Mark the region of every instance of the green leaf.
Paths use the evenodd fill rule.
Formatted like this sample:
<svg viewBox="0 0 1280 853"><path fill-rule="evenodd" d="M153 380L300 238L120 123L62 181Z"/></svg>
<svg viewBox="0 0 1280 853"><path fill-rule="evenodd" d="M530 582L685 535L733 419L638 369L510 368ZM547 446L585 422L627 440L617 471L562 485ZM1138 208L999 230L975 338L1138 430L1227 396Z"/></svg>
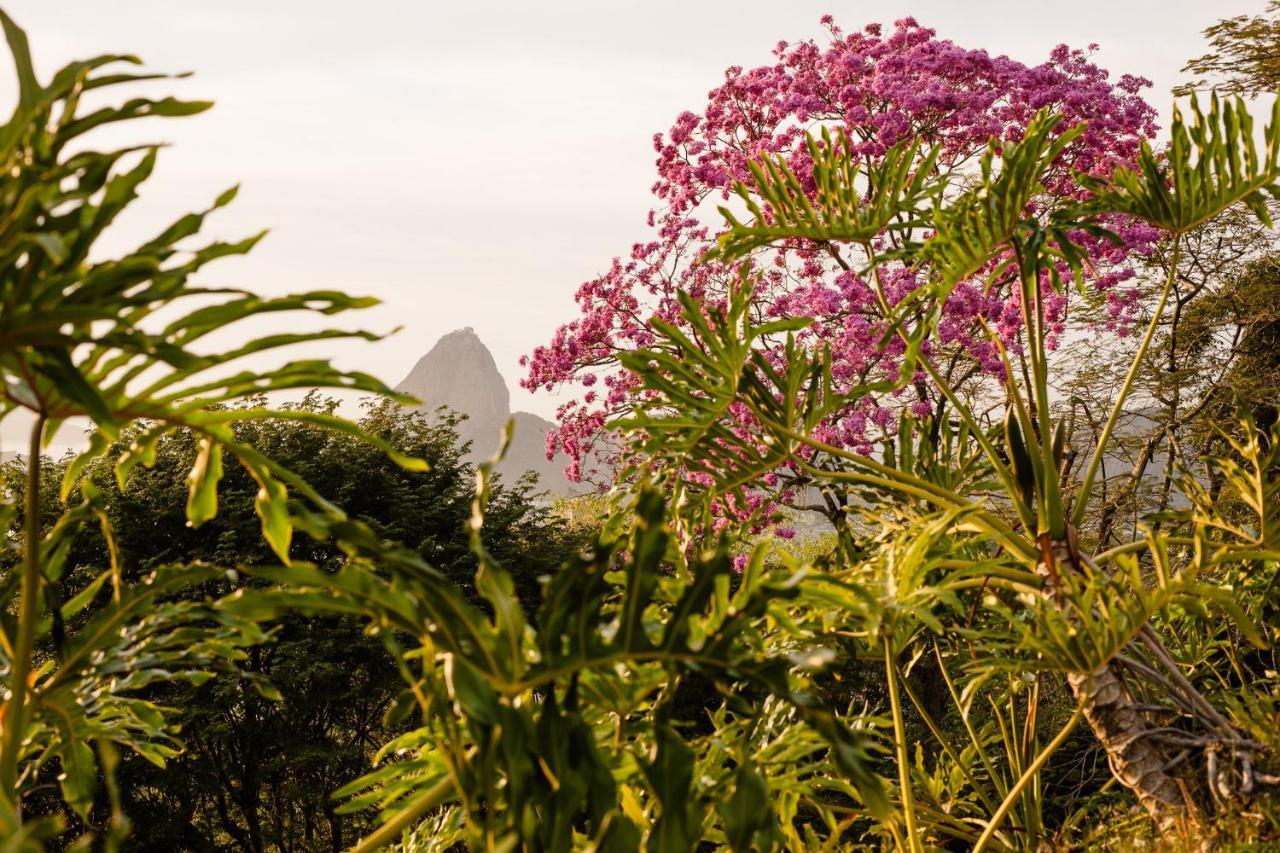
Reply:
<svg viewBox="0 0 1280 853"><path fill-rule="evenodd" d="M61 614L63 619L69 619L83 610L95 599L102 587L112 576L112 572L108 570L102 572L74 596L62 605Z"/></svg>
<svg viewBox="0 0 1280 853"><path fill-rule="evenodd" d="M215 517L217 513L217 498L218 484L223 475L222 446L206 435L200 439L195 463L187 478L188 486L188 499L186 509L187 518L192 527L198 527Z"/></svg>
<svg viewBox="0 0 1280 853"><path fill-rule="evenodd" d="M755 841L757 834L766 835L772 829L775 819L769 786L765 779L751 766L744 764L738 770L735 776L734 794L726 801L716 805L724 825L727 839L734 853L749 853L757 848Z"/></svg>
<svg viewBox="0 0 1280 853"><path fill-rule="evenodd" d="M90 437L88 447L74 458L66 467L60 489L60 500L66 502L79 481L81 476L89 465L104 454L110 445L110 440L105 433L95 430Z"/></svg>
<svg viewBox="0 0 1280 853"><path fill-rule="evenodd" d="M108 438L115 439L118 435L118 427L114 414L99 390L90 384L72 361L70 353L66 351L41 351L38 370L53 381L61 395L83 408L85 414L92 419Z"/></svg>
<svg viewBox="0 0 1280 853"><path fill-rule="evenodd" d="M255 471L260 487L255 500L255 509L260 518L263 536L281 561L287 565L291 562L289 554L293 527L287 507L288 496L286 487L272 476Z"/></svg>
<svg viewBox="0 0 1280 853"><path fill-rule="evenodd" d="M695 754L685 741L668 725L659 725L657 732L657 745L653 760L641 768L659 805L659 815L649 832L646 849L670 853L694 849L701 836L698 798L693 795L692 780Z"/></svg>
<svg viewBox="0 0 1280 853"><path fill-rule="evenodd" d="M994 260L998 251L1007 246L1027 218L1027 208L1034 197L1043 190L1042 175L1084 130L1083 122L1056 134L1063 117L1045 109L1037 113L1028 124L1020 141L991 141L980 161L980 177L973 187L948 203L937 202L932 218L933 236L925 243L921 259L937 271L941 280L937 292L928 292L928 298L939 306L953 287L976 273Z"/></svg>
<svg viewBox="0 0 1280 853"><path fill-rule="evenodd" d="M62 771L58 778L63 797L69 806L84 820L88 820L88 813L93 804L98 781L98 767L92 747L87 742L72 740L67 743L61 754Z"/></svg>
<svg viewBox="0 0 1280 853"><path fill-rule="evenodd" d="M11 122L10 127L20 126L27 118L22 114L35 106L43 91L36 78L28 41L26 34L4 11L0 9L0 23L3 27L14 64L19 88L19 97L18 108Z"/></svg>
<svg viewBox="0 0 1280 853"><path fill-rule="evenodd" d="M446 662L444 672L450 698L454 703L459 713L483 723L492 724L496 722L498 717L497 693L493 689L470 664L457 656L450 656Z"/></svg>

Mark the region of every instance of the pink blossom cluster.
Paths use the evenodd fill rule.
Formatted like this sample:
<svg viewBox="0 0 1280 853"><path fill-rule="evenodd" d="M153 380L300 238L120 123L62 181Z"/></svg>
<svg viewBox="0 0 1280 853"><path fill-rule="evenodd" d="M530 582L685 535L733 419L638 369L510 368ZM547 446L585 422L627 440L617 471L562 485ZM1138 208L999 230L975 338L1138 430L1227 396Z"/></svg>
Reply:
<svg viewBox="0 0 1280 853"><path fill-rule="evenodd" d="M825 15L826 42L778 43L772 63L754 68L730 67L700 113L682 112L668 132L654 137L658 178L651 189L659 204L647 216L652 235L576 291L577 315L522 361L528 372L521 385L529 389L569 389L573 396L559 408L557 428L548 436L548 454L561 449L571 457L570 477L585 476L582 464L601 441L610 415L624 410L638 392L635 378L617 367L617 354L653 343L651 318L678 319L677 291L688 291L713 306L725 298L734 271L695 260L713 244L720 223L710 204L728 198L735 181L751 184L747 163L765 153L786 155L799 175L806 172L805 132L824 126L844 129L856 156L874 159L905 137L940 145L942 166L959 170L976 161L990 139L1016 139L1036 112L1045 106L1064 115L1062 130L1084 120L1087 128L1065 151L1047 180L1048 197L1036 205L1046 211L1058 200L1079 195L1072 171L1099 175L1134 160L1143 139L1155 136L1154 111L1139 94L1149 81L1125 74L1115 81L1084 52L1060 46L1039 66L958 46L906 17L887 30L875 23L848 35ZM836 378L853 386L898 370L903 350L895 341L882 345L886 324L872 285L833 258L827 248L799 243L762 251L753 262L760 280L755 297L764 316L813 316L805 341L831 346ZM983 331L983 323L998 330L1006 345L1016 349L1023 318L1014 293L964 281L950 296L930 348L969 354L989 376L1001 371L997 347ZM1121 330L1136 308L1135 295L1123 286L1134 274L1128 263L1133 253L1146 251L1155 234L1131 223L1115 222L1124 243L1088 242L1090 287L1108 306L1113 327ZM922 381L888 399L868 398L822 427L821 439L867 453L904 407L922 416L932 409ZM880 269L878 283L886 300L895 304L917 285L916 274L905 267ZM1052 292L1045 283L1046 310L1053 339L1064 333L1069 297Z"/></svg>

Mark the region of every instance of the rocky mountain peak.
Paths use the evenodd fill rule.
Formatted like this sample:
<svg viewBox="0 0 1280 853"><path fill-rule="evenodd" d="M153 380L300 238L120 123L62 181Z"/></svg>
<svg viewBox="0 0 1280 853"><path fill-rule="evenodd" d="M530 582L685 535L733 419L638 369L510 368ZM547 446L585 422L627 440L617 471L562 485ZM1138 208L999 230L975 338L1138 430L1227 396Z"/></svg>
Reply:
<svg viewBox="0 0 1280 853"><path fill-rule="evenodd" d="M566 459L561 455L550 461L545 458L546 433L554 424L532 413L511 411L509 389L490 351L470 326L446 334L420 359L395 389L423 401L422 408L430 412L444 405L468 417L457 427L462 440L471 442L471 451L467 458L472 461L489 458L497 448L502 430L509 418L515 417L515 433L504 460L497 470L509 483L528 470L539 474L539 488L558 493L568 493L570 485L563 475Z"/></svg>
<svg viewBox="0 0 1280 853"><path fill-rule="evenodd" d="M491 353L470 326L446 334L417 363L395 390L414 395L432 409L444 405L466 414L475 421L504 423L510 414L510 393Z"/></svg>

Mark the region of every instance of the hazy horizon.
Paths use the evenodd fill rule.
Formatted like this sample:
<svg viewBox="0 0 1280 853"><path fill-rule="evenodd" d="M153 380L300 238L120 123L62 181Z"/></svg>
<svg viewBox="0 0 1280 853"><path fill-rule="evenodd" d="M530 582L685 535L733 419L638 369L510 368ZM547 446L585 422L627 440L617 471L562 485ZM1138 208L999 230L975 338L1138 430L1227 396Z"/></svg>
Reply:
<svg viewBox="0 0 1280 853"><path fill-rule="evenodd" d="M1167 118L1169 92L1186 60L1205 51L1200 31L1223 15L1261 12L1262 0L1222 6L1194 1L1118 3L1080 0L1062 17L1057 3L1025 1L1011 17L1005 4L921 2L908 5L888 2L564 3L454 6L373 0L360 5L358 15L324 14L324 4L224 2L197 6L142 0L115 2L15 0L4 7L28 32L42 77L68 61L108 52L135 52L155 71L196 71L194 78L146 87L218 102L214 110L196 118L148 122L145 132L172 142L137 206L106 242L115 249L136 242L183 212L201 207L229 184L242 183L241 196L213 225L216 236L239 237L269 226L273 231L252 255L215 264L205 280L240 285L268 294L313 288L336 288L379 297L384 305L337 320L375 330L404 329L384 342L330 344L309 354L333 355L341 366L373 372L394 385L445 332L471 325L491 350L512 391L512 407L552 417L557 397L520 390L517 360L574 315L573 291L645 235L654 157L651 139L685 109L700 111L726 66L767 64L776 41L824 37L817 19L829 11L846 30L910 15L960 44L1038 64L1060 41L1079 48L1097 42L1096 61L1115 77L1129 72L1154 80L1147 96ZM17 422L5 427L3 449L15 449ZM12 104L12 80L5 76L5 96Z"/></svg>

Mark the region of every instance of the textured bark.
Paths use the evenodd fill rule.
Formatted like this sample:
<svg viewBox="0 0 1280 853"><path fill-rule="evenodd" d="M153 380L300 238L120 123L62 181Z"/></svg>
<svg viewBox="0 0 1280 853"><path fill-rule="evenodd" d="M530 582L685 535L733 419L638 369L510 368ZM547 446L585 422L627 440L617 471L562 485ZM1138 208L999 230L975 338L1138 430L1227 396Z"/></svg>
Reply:
<svg viewBox="0 0 1280 853"><path fill-rule="evenodd" d="M1071 673L1067 680L1078 701L1084 704L1084 715L1106 752L1111 769L1116 778L1133 793L1154 820L1163 836L1175 835L1179 825L1195 813L1188 807L1181 785L1165 771L1174 757L1166 746L1154 742L1148 737L1150 725L1113 669L1107 666L1091 674Z"/></svg>
<svg viewBox="0 0 1280 853"><path fill-rule="evenodd" d="M1131 791L1153 819L1162 835L1167 838L1176 837L1179 829L1199 813L1189 804L1183 786L1165 770L1173 763L1175 755L1171 748L1150 738L1151 725L1113 666L1107 665L1092 673L1070 673L1066 679L1078 702L1083 704L1085 717L1106 752L1111 770L1119 782ZM1080 571L1080 563L1074 537L1051 541L1047 536L1041 538L1042 560L1038 569L1049 581L1047 594L1055 595L1060 573Z"/></svg>

